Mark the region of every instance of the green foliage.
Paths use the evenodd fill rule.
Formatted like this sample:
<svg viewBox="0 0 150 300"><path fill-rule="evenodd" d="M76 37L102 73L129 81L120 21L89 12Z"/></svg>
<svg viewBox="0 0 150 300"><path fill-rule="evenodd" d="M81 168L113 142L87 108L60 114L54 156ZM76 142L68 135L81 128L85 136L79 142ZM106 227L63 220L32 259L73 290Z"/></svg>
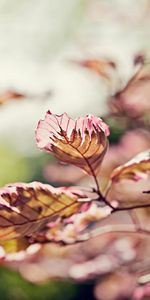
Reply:
<svg viewBox="0 0 150 300"><path fill-rule="evenodd" d="M1 267L0 270L0 294L3 300L49 300L47 299L55 300L59 299L64 300L71 300L75 297L76 291L76 286L70 283L54 282L54 281L44 285L40 286L35 285L28 282L24 280L16 273Z"/></svg>
<svg viewBox="0 0 150 300"><path fill-rule="evenodd" d="M2 186L6 184L8 184L8 182L13 182L20 181L24 180L24 181L28 180L29 172L28 174L29 169L27 164L26 163L26 159L21 157L19 157L19 155L9 147L6 146L8 145L0 145L0 186Z"/></svg>
<svg viewBox="0 0 150 300"><path fill-rule="evenodd" d="M24 181L26 182L35 180L44 182L45 180L42 174L42 170L44 164L45 165L47 161L50 161L48 154L39 153L38 155L29 157L24 157L5 144L1 144L0 147L0 186L10 183Z"/></svg>
<svg viewBox="0 0 150 300"><path fill-rule="evenodd" d="M112 117L112 119L110 116L110 118L106 120L107 124L109 125L110 131L109 142L113 144L116 143L118 143L122 135L124 134L126 125L126 119L120 120L122 119Z"/></svg>

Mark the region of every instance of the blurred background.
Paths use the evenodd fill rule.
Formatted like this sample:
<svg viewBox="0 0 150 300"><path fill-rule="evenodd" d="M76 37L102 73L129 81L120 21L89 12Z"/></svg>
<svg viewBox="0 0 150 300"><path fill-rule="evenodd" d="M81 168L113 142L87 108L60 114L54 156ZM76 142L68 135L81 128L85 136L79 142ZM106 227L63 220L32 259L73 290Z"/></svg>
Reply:
<svg viewBox="0 0 150 300"><path fill-rule="evenodd" d="M38 120L43 117L48 109L55 113L61 113L66 112L73 117L89 114L95 114L104 118L110 126L111 131L109 152L103 164L104 184L113 167L129 159L137 153L150 147L149 126L150 98L150 70L149 66L150 56L150 0L54 0L0 0L0 186L17 181L29 182L35 180L51 183L58 186L63 181L60 175L62 166L58 165L53 158L40 152L36 147L34 133ZM69 299L92 299L90 286L79 286L71 284L58 283L51 283L45 286L37 287L26 282L17 275L1 268L0 283L0 292L4 299L16 300L21 299ZM86 180L81 172L66 166L66 184L85 183Z"/></svg>

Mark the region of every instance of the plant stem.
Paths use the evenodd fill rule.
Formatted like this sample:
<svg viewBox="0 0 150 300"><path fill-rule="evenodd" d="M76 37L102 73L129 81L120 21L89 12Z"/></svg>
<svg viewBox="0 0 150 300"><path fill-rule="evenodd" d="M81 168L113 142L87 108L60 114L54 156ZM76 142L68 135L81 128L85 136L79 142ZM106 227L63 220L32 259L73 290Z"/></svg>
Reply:
<svg viewBox="0 0 150 300"><path fill-rule="evenodd" d="M99 197L98 200L102 201L113 210L116 209L110 204L112 203L109 203L105 197L105 195L104 197L100 190L99 184L97 178L97 177L94 172L93 170L92 174L93 172L93 178L95 182L97 190L96 188L96 191Z"/></svg>
<svg viewBox="0 0 150 300"><path fill-rule="evenodd" d="M127 210L140 209L150 207L150 203L145 204L141 205L135 205L127 207L114 207L101 192L99 187L98 182L96 177L94 177L96 185L98 189L99 190L96 190L97 193L99 197L99 200L101 200L108 206L112 209L112 213L118 211L123 211Z"/></svg>
<svg viewBox="0 0 150 300"><path fill-rule="evenodd" d="M127 207L115 207L112 205L111 204L107 199L106 196L108 191L106 191L106 195L104 196L101 192L99 186L98 181L95 175L93 176L94 178L94 180L96 184L97 190L98 191L96 191L100 199L98 200L101 200L107 205L111 208L112 208L113 212L118 211L130 210L143 208L150 207L150 203L142 204L144 205L135 205Z"/></svg>

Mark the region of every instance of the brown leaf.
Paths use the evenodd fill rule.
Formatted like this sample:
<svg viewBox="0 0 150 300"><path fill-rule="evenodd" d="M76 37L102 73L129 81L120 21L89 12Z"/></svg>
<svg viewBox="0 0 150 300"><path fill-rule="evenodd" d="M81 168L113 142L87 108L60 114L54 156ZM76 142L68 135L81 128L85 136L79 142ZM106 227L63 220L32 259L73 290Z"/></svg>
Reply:
<svg viewBox="0 0 150 300"><path fill-rule="evenodd" d="M9 90L0 95L0 105L3 104L7 103L8 101L15 100L19 100L25 97L25 95L21 93L15 92L17 91Z"/></svg>
<svg viewBox="0 0 150 300"><path fill-rule="evenodd" d="M150 181L150 154L149 150L146 151L141 153L127 163L115 169L112 173L111 177L111 181L108 185L107 199L112 202L113 201L117 201L120 207L121 206L127 206L128 204L133 205L148 205L150 204L150 200L149 193L144 193L144 191L147 191L149 187Z"/></svg>
<svg viewBox="0 0 150 300"><path fill-rule="evenodd" d="M76 190L75 194L72 189L62 188L55 188L49 185L36 182L31 183L27 184L20 183L11 185L5 187L0 190L0 241L9 240L19 237L30 236L34 235L34 237L39 234L39 233L46 225L50 221L55 217L68 217L78 211L83 203L78 201L80 199L85 199L85 195L80 191Z"/></svg>
<svg viewBox="0 0 150 300"><path fill-rule="evenodd" d="M116 114L121 113L125 114L125 113L130 117L136 118L144 115L150 113L150 96L149 98L150 92L150 64L144 64L131 79L128 83L124 89L116 93L110 100L110 106L111 112L118 113Z"/></svg>
<svg viewBox="0 0 150 300"><path fill-rule="evenodd" d="M100 176L100 182L102 187L106 187L107 184L109 180L110 176L113 171L114 170L121 165L125 164L126 162L130 160L139 153L145 151L150 148L150 136L148 131L136 129L136 130L127 131L120 139L118 143L110 145L102 165L101 172L101 174L104 176Z"/></svg>
<svg viewBox="0 0 150 300"><path fill-rule="evenodd" d="M142 179L150 170L150 149L147 150L139 154L135 157L125 164L120 166L113 171L111 175L112 182L113 181L118 181L121 179L131 179L137 181L140 179Z"/></svg>
<svg viewBox="0 0 150 300"><path fill-rule="evenodd" d="M107 149L108 143L107 136L109 133L108 126L99 118L92 116L87 116L84 118L79 118L75 121L68 117L67 113L60 115L56 115L48 111L44 120L40 120L37 128L36 133L37 144L40 149L44 149L48 152L53 152L58 159L66 163L70 163L75 165L81 168L89 174L92 175L99 170L102 161Z"/></svg>
<svg viewBox="0 0 150 300"><path fill-rule="evenodd" d="M96 73L100 76L105 77L103 78L109 79L109 75L110 69L115 69L116 67L114 62L108 60L96 59L89 59L85 60L82 61L76 62L77 63L81 66L91 70L92 71Z"/></svg>

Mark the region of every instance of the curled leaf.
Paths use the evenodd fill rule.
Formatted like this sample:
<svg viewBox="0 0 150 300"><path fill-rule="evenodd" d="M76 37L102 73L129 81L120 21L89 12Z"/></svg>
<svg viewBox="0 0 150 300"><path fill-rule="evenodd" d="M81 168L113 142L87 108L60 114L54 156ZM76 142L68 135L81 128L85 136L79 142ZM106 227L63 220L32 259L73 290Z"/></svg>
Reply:
<svg viewBox="0 0 150 300"><path fill-rule="evenodd" d="M107 137L109 134L109 130L107 125L99 118L89 115L84 118L81 117L74 121L65 113L61 115L56 115L48 111L46 115L44 120L40 120L36 132L36 138L38 147L47 151L48 152L53 152L58 159L66 163L70 163L75 165L81 168L85 171L90 175L93 175L93 173L98 171L102 161L107 149L108 144Z"/></svg>
<svg viewBox="0 0 150 300"><path fill-rule="evenodd" d="M150 171L150 149L139 154L135 157L125 164L120 166L113 171L111 175L111 179L114 181L117 181L121 179L131 179L137 181L143 177L145 173L146 176L146 173Z"/></svg>
<svg viewBox="0 0 150 300"><path fill-rule="evenodd" d="M81 199L85 200L85 195L80 191L78 194L77 188L75 194L72 189L62 188L55 188L49 185L36 182L25 184L21 183L10 185L0 189L0 241L9 240L19 237L30 236L34 235L34 237L45 227L47 223L51 221L55 217L68 217L78 211L83 203L77 200Z"/></svg>
<svg viewBox="0 0 150 300"><path fill-rule="evenodd" d="M112 172L111 177L111 181L109 184L107 195L107 199L112 202L112 201L116 201L120 206L135 205L150 205L149 193L143 193L149 190L150 180L150 153L148 149L147 151L140 153L136 157L125 164L117 168Z"/></svg>

